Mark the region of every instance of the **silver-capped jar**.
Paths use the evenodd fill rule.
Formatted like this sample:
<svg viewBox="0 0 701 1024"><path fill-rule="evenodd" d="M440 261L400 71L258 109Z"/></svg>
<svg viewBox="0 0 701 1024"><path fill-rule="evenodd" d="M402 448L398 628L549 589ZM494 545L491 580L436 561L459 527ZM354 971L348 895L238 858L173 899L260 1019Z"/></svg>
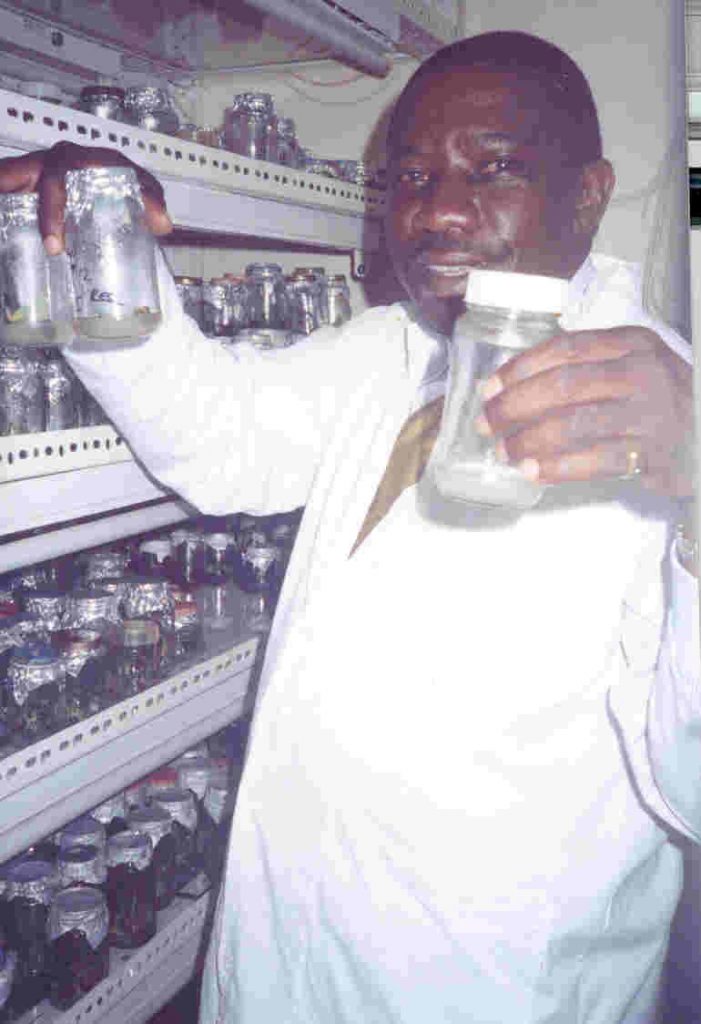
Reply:
<svg viewBox="0 0 701 1024"><path fill-rule="evenodd" d="M0 349L0 436L14 435L44 431L45 418L43 386L40 360L34 355L13 347Z"/></svg>
<svg viewBox="0 0 701 1024"><path fill-rule="evenodd" d="M47 862L22 859L12 864L7 871L7 888L5 897L4 918L7 922L17 957L17 965L12 994L12 1006L21 1013L29 1010L42 1000L45 994L45 984L48 953L47 926L49 907L56 891L57 879L53 865Z"/></svg>
<svg viewBox="0 0 701 1024"><path fill-rule="evenodd" d="M221 532L204 535L205 576L208 582L213 582L228 577L232 577L235 571L236 555L236 539L233 534Z"/></svg>
<svg viewBox="0 0 701 1024"><path fill-rule="evenodd" d="M249 287L249 323L253 327L284 329L287 324L287 307L284 276L280 265L272 263L252 263L245 268Z"/></svg>
<svg viewBox="0 0 701 1024"><path fill-rule="evenodd" d="M46 253L38 226L38 197L36 193L0 194L0 346L46 346L67 344L72 338L72 300L65 256L50 257Z"/></svg>
<svg viewBox="0 0 701 1024"><path fill-rule="evenodd" d="M120 696L124 698L138 694L154 684L160 676L162 659L161 632L158 623L149 619L128 619L123 622L122 646L118 654L118 672Z"/></svg>
<svg viewBox="0 0 701 1024"><path fill-rule="evenodd" d="M101 117L121 122L125 122L124 106L125 92L123 88L101 85L96 86L89 86L82 88L76 109Z"/></svg>
<svg viewBox="0 0 701 1024"><path fill-rule="evenodd" d="M225 278L214 278L203 285L203 330L210 337L233 337L248 321L249 314L248 303L248 290L246 284L236 286Z"/></svg>
<svg viewBox="0 0 701 1024"><path fill-rule="evenodd" d="M293 119L286 117L278 117L272 130L271 148L267 159L282 165L297 169L300 165L300 154L296 134L296 127Z"/></svg>
<svg viewBox="0 0 701 1024"><path fill-rule="evenodd" d="M104 550L92 552L86 555L84 559L83 577L86 583L106 578L121 577L127 568L128 557L124 552L118 551Z"/></svg>
<svg viewBox="0 0 701 1024"><path fill-rule="evenodd" d="M174 280L185 314L192 318L199 327L204 331L203 296L203 278L186 276L176 276Z"/></svg>
<svg viewBox="0 0 701 1024"><path fill-rule="evenodd" d="M64 725L61 719L61 694L65 684L65 669L61 658L46 644L32 643L15 649L11 656L7 672L8 695L11 702L10 712L10 725L29 742L50 734Z"/></svg>
<svg viewBox="0 0 701 1024"><path fill-rule="evenodd" d="M138 562L138 571L150 577L166 578L172 558L172 546L169 538L156 538L144 541L139 545Z"/></svg>
<svg viewBox="0 0 701 1024"><path fill-rule="evenodd" d="M92 846L74 846L60 849L57 860L57 866L59 882L62 888L77 885L103 886L106 882L107 872L105 853Z"/></svg>
<svg viewBox="0 0 701 1024"><path fill-rule="evenodd" d="M179 117L166 90L151 86L129 87L124 94L124 111L126 120L142 129L172 135L177 135L180 125Z"/></svg>
<svg viewBox="0 0 701 1024"><path fill-rule="evenodd" d="M127 818L126 795L125 791L120 791L101 803L90 812L91 816L102 824L108 838L126 828Z"/></svg>
<svg viewBox="0 0 701 1024"><path fill-rule="evenodd" d="M152 334L161 321L161 317L156 268L156 251L154 239L145 222L144 205L136 172L131 167L92 167L66 172L66 249L69 255L75 293L76 313L74 347L96 348L137 343Z"/></svg>
<svg viewBox="0 0 701 1024"><path fill-rule="evenodd" d="M108 975L109 967L108 932L108 912L105 897L98 888L80 886L67 888L57 894L50 908L47 925L47 935L50 945L49 1002L59 1010L67 1010Z"/></svg>
<svg viewBox="0 0 701 1024"><path fill-rule="evenodd" d="M86 629L95 628L99 630L104 630L107 635L110 631L109 627L117 627L120 622L116 596L104 590L96 589L79 588L68 594L65 617L65 628L70 629Z"/></svg>
<svg viewBox="0 0 701 1024"><path fill-rule="evenodd" d="M176 845L175 860L176 872L182 881L198 869L197 854L197 837L198 813L194 795L190 790L175 787L157 791L153 794L152 803L169 813L173 824L173 833Z"/></svg>
<svg viewBox="0 0 701 1024"><path fill-rule="evenodd" d="M224 115L223 135L224 147L231 151L250 158L266 160L270 159L270 142L271 130L274 125L274 109L272 97L269 93L249 92L235 96L232 106L226 109Z"/></svg>
<svg viewBox="0 0 701 1024"><path fill-rule="evenodd" d="M309 335L321 326L321 314L319 290L315 277L310 274L298 274L287 279L286 286L286 293L289 329L297 335Z"/></svg>
<svg viewBox="0 0 701 1024"><path fill-rule="evenodd" d="M58 351L49 349L44 361L40 363L40 373L43 384L45 413L45 430L50 431L66 430L77 427L80 421L79 402L79 392L77 386L77 378Z"/></svg>
<svg viewBox="0 0 701 1024"><path fill-rule="evenodd" d="M352 312L349 286L345 274L337 274L330 277L327 283L329 311L329 323L333 326L339 327L351 319Z"/></svg>
<svg viewBox="0 0 701 1024"><path fill-rule="evenodd" d="M152 861L153 850L150 838L141 832L126 830L115 835L108 841L107 850L108 875L107 892L110 920L110 942L118 948L137 948L152 938L156 930L156 901L155 876Z"/></svg>
<svg viewBox="0 0 701 1024"><path fill-rule="evenodd" d="M174 640L174 609L175 601L167 580L156 578L138 578L130 583L124 601L124 612L127 619L147 619L157 624L160 631L161 670L167 668L173 656Z"/></svg>
<svg viewBox="0 0 701 1024"><path fill-rule="evenodd" d="M128 826L130 830L143 833L150 839L153 849L152 861L154 869L156 896L156 909L160 911L170 904L175 894L176 883L175 866L175 857L176 843L173 834L173 824L170 814L162 808L155 806L135 810L129 815Z"/></svg>

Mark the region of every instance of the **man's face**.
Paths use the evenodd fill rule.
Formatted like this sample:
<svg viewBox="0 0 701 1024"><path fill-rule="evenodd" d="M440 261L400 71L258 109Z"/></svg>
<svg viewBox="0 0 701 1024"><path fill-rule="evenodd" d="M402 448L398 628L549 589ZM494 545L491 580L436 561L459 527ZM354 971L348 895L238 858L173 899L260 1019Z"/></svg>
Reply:
<svg viewBox="0 0 701 1024"><path fill-rule="evenodd" d="M558 144L549 140L544 115L513 80L493 71L470 69L448 72L424 82L404 106L404 128L396 133L394 150L390 155L390 184L387 235L389 249L398 277L416 304L424 322L448 333L458 313L470 268L483 268L570 277L583 257L582 240L575 237L573 189L564 189Z"/></svg>

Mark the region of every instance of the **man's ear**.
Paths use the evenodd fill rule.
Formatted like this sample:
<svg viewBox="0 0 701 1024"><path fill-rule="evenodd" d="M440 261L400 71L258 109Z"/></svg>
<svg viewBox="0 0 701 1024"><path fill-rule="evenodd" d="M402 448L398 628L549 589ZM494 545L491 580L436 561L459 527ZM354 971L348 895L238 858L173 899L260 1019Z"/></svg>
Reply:
<svg viewBox="0 0 701 1024"><path fill-rule="evenodd" d="M615 173L612 166L608 160L603 158L585 165L581 173L579 192L575 206L574 225L576 234L594 237L606 209L615 184Z"/></svg>

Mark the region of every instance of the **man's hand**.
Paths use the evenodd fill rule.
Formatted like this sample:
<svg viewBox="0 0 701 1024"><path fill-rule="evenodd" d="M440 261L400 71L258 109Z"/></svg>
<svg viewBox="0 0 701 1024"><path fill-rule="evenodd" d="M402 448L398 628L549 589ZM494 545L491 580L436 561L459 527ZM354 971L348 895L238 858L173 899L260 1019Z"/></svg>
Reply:
<svg viewBox="0 0 701 1024"><path fill-rule="evenodd" d="M546 484L623 477L638 465L640 482L654 491L676 497L693 495L693 398L692 369L652 331L644 327L628 326L619 328L559 334L506 362L484 385L485 415L480 422L481 431L495 436L499 456L521 466L525 474Z"/></svg>
<svg viewBox="0 0 701 1024"><path fill-rule="evenodd" d="M42 150L0 161L0 193L39 192L39 224L47 252L52 256L64 250L65 171L94 166L119 166L130 167L135 171L140 182L148 226L155 235L166 235L172 230L172 223L166 209L162 187L156 178L135 164L116 149L84 147L63 141L48 150Z"/></svg>

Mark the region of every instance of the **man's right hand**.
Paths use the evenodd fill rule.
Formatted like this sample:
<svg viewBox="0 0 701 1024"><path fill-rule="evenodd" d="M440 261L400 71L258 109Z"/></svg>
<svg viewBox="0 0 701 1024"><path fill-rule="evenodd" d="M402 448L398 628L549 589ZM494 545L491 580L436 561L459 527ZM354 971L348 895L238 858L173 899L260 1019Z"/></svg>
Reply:
<svg viewBox="0 0 701 1024"><path fill-rule="evenodd" d="M32 152L22 156L0 160L0 193L39 192L39 225L47 252L52 256L62 252L64 247L65 172L71 170L94 166L118 166L131 167L136 173L140 183L145 208L147 225L156 236L168 235L173 226L167 211L162 187L156 178L116 150L107 148L85 147L62 141L50 149Z"/></svg>

